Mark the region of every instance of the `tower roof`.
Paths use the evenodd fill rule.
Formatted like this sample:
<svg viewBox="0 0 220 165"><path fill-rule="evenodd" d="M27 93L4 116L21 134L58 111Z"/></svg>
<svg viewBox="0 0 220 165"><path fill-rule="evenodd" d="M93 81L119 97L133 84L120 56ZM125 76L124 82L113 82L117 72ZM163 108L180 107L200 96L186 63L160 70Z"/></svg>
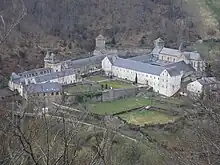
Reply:
<svg viewBox="0 0 220 165"><path fill-rule="evenodd" d="M95 38L98 39L104 39L106 38L102 35L100 34Z"/></svg>
<svg viewBox="0 0 220 165"><path fill-rule="evenodd" d="M164 42L160 37L155 40L157 42Z"/></svg>

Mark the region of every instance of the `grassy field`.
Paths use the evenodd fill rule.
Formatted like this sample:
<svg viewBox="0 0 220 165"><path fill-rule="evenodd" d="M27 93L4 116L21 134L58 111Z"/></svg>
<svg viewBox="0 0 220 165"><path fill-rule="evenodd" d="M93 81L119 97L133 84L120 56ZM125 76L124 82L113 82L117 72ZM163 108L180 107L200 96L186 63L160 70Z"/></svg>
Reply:
<svg viewBox="0 0 220 165"><path fill-rule="evenodd" d="M205 0L206 3L211 10L215 16L215 17L218 21L220 24L220 17L219 19L220 13L220 1L218 0Z"/></svg>
<svg viewBox="0 0 220 165"><path fill-rule="evenodd" d="M117 100L110 102L104 102L100 103L92 104L89 105L89 110L94 113L101 114L112 114L123 111L129 109L135 108L140 106L151 105L151 101L149 99L143 98L126 98L128 99L123 99Z"/></svg>
<svg viewBox="0 0 220 165"><path fill-rule="evenodd" d="M107 79L109 79L103 76L92 76L87 78L88 80L97 82L98 81L102 81Z"/></svg>
<svg viewBox="0 0 220 165"><path fill-rule="evenodd" d="M133 84L129 83L123 81L115 80L108 80L110 81L106 81L99 83L102 84L105 86L107 83L108 87L112 87L113 89L128 88L133 86L131 85Z"/></svg>
<svg viewBox="0 0 220 165"><path fill-rule="evenodd" d="M125 114L120 115L120 117L128 122L128 123L140 125L149 124L156 124L161 123L159 124L167 123L167 122L175 119L175 117L167 115L167 114L155 111L140 111L138 112L132 112Z"/></svg>
<svg viewBox="0 0 220 165"><path fill-rule="evenodd" d="M98 85L82 84L79 84L79 85L68 87L70 88L65 89L65 92L72 94L79 93L83 92L96 91L100 89L100 86Z"/></svg>

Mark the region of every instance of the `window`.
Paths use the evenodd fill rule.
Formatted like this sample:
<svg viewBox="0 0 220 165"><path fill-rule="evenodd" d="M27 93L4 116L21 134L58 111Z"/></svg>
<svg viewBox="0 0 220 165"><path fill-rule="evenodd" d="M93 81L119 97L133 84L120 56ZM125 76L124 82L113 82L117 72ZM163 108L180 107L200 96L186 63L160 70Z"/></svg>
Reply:
<svg viewBox="0 0 220 165"><path fill-rule="evenodd" d="M56 95L59 95L59 92L56 92Z"/></svg>
<svg viewBox="0 0 220 165"><path fill-rule="evenodd" d="M167 57L167 61L169 61L169 57Z"/></svg>
<svg viewBox="0 0 220 165"><path fill-rule="evenodd" d="M175 58L173 58L173 62L175 62Z"/></svg>
<svg viewBox="0 0 220 165"><path fill-rule="evenodd" d="M158 79L159 81L159 76Z"/></svg>
<svg viewBox="0 0 220 165"><path fill-rule="evenodd" d="M145 76L148 77L148 75Z"/></svg>

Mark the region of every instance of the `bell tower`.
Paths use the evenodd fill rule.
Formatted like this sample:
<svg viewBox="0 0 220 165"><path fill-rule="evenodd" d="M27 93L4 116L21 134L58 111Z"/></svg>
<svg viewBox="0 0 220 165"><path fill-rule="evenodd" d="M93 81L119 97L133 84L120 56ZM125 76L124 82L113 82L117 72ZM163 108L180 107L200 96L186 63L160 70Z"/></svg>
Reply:
<svg viewBox="0 0 220 165"><path fill-rule="evenodd" d="M96 50L104 50L105 49L105 45L106 41L105 37L100 34L100 35L96 37Z"/></svg>
<svg viewBox="0 0 220 165"><path fill-rule="evenodd" d="M164 41L160 38L159 38L155 40L154 43L154 47L161 50L164 46Z"/></svg>

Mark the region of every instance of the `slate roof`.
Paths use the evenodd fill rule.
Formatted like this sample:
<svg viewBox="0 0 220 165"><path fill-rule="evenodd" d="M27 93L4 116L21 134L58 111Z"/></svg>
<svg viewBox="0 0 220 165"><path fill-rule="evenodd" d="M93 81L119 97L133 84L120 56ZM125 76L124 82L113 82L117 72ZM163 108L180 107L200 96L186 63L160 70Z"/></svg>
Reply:
<svg viewBox="0 0 220 165"><path fill-rule="evenodd" d="M149 74L156 75L160 75L160 74L164 69L163 67L159 66L152 65L147 63L144 63L128 59L119 58L119 56L114 62L114 66L115 66L119 67L133 70Z"/></svg>
<svg viewBox="0 0 220 165"><path fill-rule="evenodd" d="M28 93L47 93L54 92L58 92L62 91L62 85L58 83L44 83L42 84L32 84L28 85L26 89Z"/></svg>
<svg viewBox="0 0 220 165"><path fill-rule="evenodd" d="M98 39L104 39L106 38L102 35L100 34L95 38Z"/></svg>
<svg viewBox="0 0 220 165"><path fill-rule="evenodd" d="M150 61L147 63L154 65L161 66L165 66L169 64L170 64L172 63L165 61L161 60L157 60L155 61Z"/></svg>
<svg viewBox="0 0 220 165"><path fill-rule="evenodd" d="M101 64L102 61L105 57L105 55L101 55L97 56L93 56L86 58L75 60L70 60L66 61L62 64L63 68L71 68L75 69L80 68L83 66L85 66L97 64Z"/></svg>
<svg viewBox="0 0 220 165"><path fill-rule="evenodd" d="M39 69L34 69L22 72L23 73L17 73L20 74L26 74L35 73L38 72L36 73L46 71L48 70L53 71L53 69L49 68L37 68Z"/></svg>
<svg viewBox="0 0 220 165"><path fill-rule="evenodd" d="M204 77L202 78L197 80L201 85L205 85L216 84L220 84L220 82L215 79L217 78L213 77Z"/></svg>
<svg viewBox="0 0 220 165"><path fill-rule="evenodd" d="M195 71L195 70L191 65L187 64L183 61L180 61L175 63L169 64L164 66L168 72L171 76L176 76L178 75L182 73L180 72L186 73Z"/></svg>
<svg viewBox="0 0 220 165"><path fill-rule="evenodd" d="M20 79L22 77L13 72L11 76L12 81L13 80Z"/></svg>
<svg viewBox="0 0 220 165"><path fill-rule="evenodd" d="M35 77L35 79L36 83L40 83L43 82L48 81L59 78L66 76L75 74L74 70L69 69L61 72L54 72L50 74L39 76Z"/></svg>
<svg viewBox="0 0 220 165"><path fill-rule="evenodd" d="M164 54L177 57L180 57L182 53L177 49L166 48L164 47L160 52L160 54Z"/></svg>
<svg viewBox="0 0 220 165"><path fill-rule="evenodd" d="M152 60L153 59L153 55L151 54L146 54L148 55L144 55L136 56L128 59L131 59L129 60L139 61L145 63L146 63Z"/></svg>
<svg viewBox="0 0 220 165"><path fill-rule="evenodd" d="M119 67L133 70L149 74L156 75L160 75L162 71L166 69L171 76L176 76L181 74L182 73L186 73L195 71L195 70L191 65L187 64L183 61L181 61L174 63L166 63L162 61L153 62L145 63L138 61L130 60L133 58L129 59L125 59L117 57L113 63L113 65Z"/></svg>
<svg viewBox="0 0 220 165"><path fill-rule="evenodd" d="M197 52L185 52L183 53L186 58L194 60L201 60L201 55Z"/></svg>

